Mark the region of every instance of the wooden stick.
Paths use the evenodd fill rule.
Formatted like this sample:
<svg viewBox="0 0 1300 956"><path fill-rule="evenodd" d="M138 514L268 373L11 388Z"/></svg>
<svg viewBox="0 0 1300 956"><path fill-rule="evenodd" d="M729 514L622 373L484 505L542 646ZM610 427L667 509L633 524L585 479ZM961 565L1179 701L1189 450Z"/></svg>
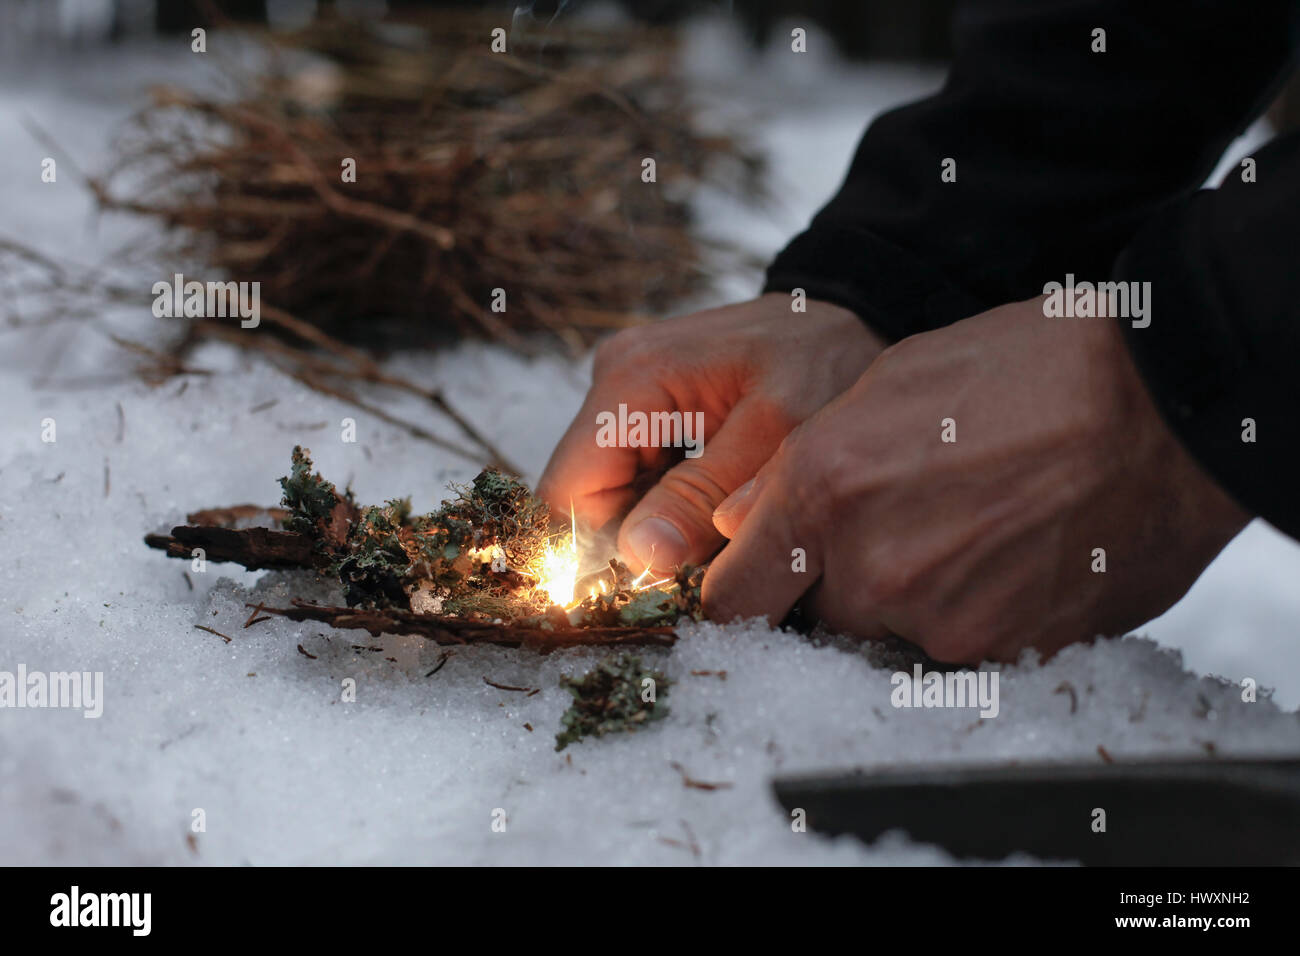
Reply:
<svg viewBox="0 0 1300 956"><path fill-rule="evenodd" d="M485 644L513 647L527 647L543 652L565 647L592 646L652 646L671 647L678 639L672 627L597 627L593 628L557 627L552 629L501 622L482 621L437 615L426 615L398 609L377 610L315 605L296 599L290 608L261 607L264 613L277 615L296 621L319 621L341 629L366 629L374 638L386 633L416 635L439 644Z"/></svg>
<svg viewBox="0 0 1300 956"><path fill-rule="evenodd" d="M169 535L149 534L143 539L149 547L165 551L169 556L189 560L193 557L195 549L202 549L205 561L238 563L249 570L272 569L322 569L329 566L331 557L316 549L314 542L306 536L295 532L277 531L265 528L231 529L222 527L176 526Z"/></svg>

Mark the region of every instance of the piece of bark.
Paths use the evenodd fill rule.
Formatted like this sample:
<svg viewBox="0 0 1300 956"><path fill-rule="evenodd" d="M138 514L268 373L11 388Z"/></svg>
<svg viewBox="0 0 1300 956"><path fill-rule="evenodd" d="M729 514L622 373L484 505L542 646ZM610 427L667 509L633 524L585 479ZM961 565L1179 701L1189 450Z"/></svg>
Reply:
<svg viewBox="0 0 1300 956"><path fill-rule="evenodd" d="M335 504L327 520L318 523L324 544L334 552L341 553L347 549L347 542L353 526L360 518L360 511L356 505L335 491Z"/></svg>
<svg viewBox="0 0 1300 956"><path fill-rule="evenodd" d="M165 551L169 556L188 560L192 558L194 549L202 548L206 562L237 562L249 570L274 569L322 569L329 566L331 558L317 550L311 537L298 533L260 528L234 529L211 526L183 526L173 527L170 535L150 534L143 539L149 547Z"/></svg>
<svg viewBox="0 0 1300 956"><path fill-rule="evenodd" d="M232 506L205 509L188 514L185 518L189 524L194 526L234 528L238 523L261 519L258 524L269 528L277 526L291 513L286 509L277 507L269 508L253 504L241 504Z"/></svg>
<svg viewBox="0 0 1300 956"><path fill-rule="evenodd" d="M678 638L671 627L600 627L582 628L557 626L553 629L509 623L497 623L446 616L421 614L399 609L368 610L357 608L315 605L295 599L291 608L261 608L265 613L279 615L295 621L319 621L341 629L364 629L376 637L384 633L417 635L441 644L489 644L514 647L524 646L545 652L556 648L595 645L607 646L628 645L672 646Z"/></svg>
<svg viewBox="0 0 1300 956"><path fill-rule="evenodd" d="M249 570L276 569L327 569L334 560L334 556L321 550L313 537L302 533L261 526L237 528L237 524L258 519L277 524L291 513L285 509L242 504L233 506L204 509L186 515L190 524L174 527L169 535L147 534L144 540L149 547L165 551L171 558L192 559L194 548L202 548L206 561L239 563ZM354 504L336 493L336 503L328 518L319 525L324 545L337 550L343 549L350 528L360 515Z"/></svg>

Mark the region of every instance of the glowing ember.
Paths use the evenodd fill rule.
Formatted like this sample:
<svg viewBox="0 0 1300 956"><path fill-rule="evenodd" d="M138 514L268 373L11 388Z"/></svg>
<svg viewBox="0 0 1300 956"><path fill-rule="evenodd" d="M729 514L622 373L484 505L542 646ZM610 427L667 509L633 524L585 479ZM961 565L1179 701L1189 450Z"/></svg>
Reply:
<svg viewBox="0 0 1300 956"><path fill-rule="evenodd" d="M573 519L571 506L571 532L567 538L559 536L547 543L537 568L536 575L538 582L536 590L544 594L551 603L568 610L581 604L585 597L575 594L580 565L579 548L576 533L576 523ZM631 591L638 592L670 583L674 580L671 576L647 583L652 567L652 562L631 583ZM602 579L589 588L589 598L608 593L606 581Z"/></svg>
<svg viewBox="0 0 1300 956"><path fill-rule="evenodd" d="M571 529L569 538L556 545L554 541L547 543L540 565L538 589L546 593L552 604L567 608L571 604L575 603L574 594L579 567L578 544L576 534L576 519L571 502Z"/></svg>
<svg viewBox="0 0 1300 956"><path fill-rule="evenodd" d="M508 565L506 557L500 546L495 543L486 548L474 548L469 551L469 557L474 561L480 563L490 563L493 571L501 572L507 570Z"/></svg>
<svg viewBox="0 0 1300 956"><path fill-rule="evenodd" d="M565 607L574 602L574 594L579 564L576 542L572 536L566 540L562 540L558 547L553 543L548 543L542 556L538 587L545 592L553 604Z"/></svg>

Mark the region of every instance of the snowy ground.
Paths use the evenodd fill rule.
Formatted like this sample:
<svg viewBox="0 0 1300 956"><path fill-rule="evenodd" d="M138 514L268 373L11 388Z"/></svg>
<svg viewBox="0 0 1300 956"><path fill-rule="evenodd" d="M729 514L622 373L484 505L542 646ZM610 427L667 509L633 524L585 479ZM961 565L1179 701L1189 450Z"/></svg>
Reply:
<svg viewBox="0 0 1300 956"><path fill-rule="evenodd" d="M690 626L674 651L648 653L673 680L669 718L640 734L552 749L566 697L557 676L587 670L595 654L462 649L431 677L439 652L412 638L382 638L274 620L243 630L247 602L280 602L307 589L301 577L209 569L199 574L142 547L142 533L169 527L198 505L275 501L292 444L309 445L325 475L352 484L362 502L412 493L417 510L436 506L448 480L468 479L477 468L222 348L206 349L195 363L221 372L150 388L113 374L123 361L96 332L64 330L50 336L0 335L0 669L103 671L105 704L99 720L68 710L0 709L0 863L695 863L752 863L927 863L947 860L941 852L894 838L871 847L795 832L769 794L773 774L942 761L1098 758L1099 744L1116 758L1146 754L1219 755L1300 750L1296 706L1300 699L1300 548L1258 523L1232 545L1180 605L1136 637L1068 650L1043 667L1031 659L1001 672L1001 715L982 722L969 711L891 709L889 670L860 648L813 642L761 626ZM845 68L826 57L743 62L722 30L700 28L695 37L701 86L755 114L774 159L775 209L745 214L712 197L701 200L715 228L773 250L833 189L863 124L876 111L934 86L938 72L911 68ZM104 137L144 80L188 74L192 60L156 49L134 61L95 49L58 68L37 59L0 67L0 178L5 231L72 261L91 261L136 226L111 219L88 229L89 203L71 175L40 184L41 148L19 124L28 115L80 156L99 157ZM554 357L526 361L482 345L432 357L405 357L393 363L402 373L442 384L468 415L535 478L581 396L586 369ZM1255 677L1276 696L1244 704L1237 686L1204 675ZM375 395L403 415L440 427L414 399ZM713 792L685 787L675 763L697 780L731 784ZM532 697L487 687L484 680L543 689ZM344 416L358 420L357 444L338 440ZM195 809L204 810L206 830L187 842ZM42 419L57 421L57 442L41 442ZM357 681L356 703L340 700L345 678ZM145 335L139 316L107 317ZM727 670L727 678L690 676L693 670ZM491 829L498 808L508 820L504 833ZM1077 690L1074 714L1061 682ZM234 637L228 645L198 623Z"/></svg>

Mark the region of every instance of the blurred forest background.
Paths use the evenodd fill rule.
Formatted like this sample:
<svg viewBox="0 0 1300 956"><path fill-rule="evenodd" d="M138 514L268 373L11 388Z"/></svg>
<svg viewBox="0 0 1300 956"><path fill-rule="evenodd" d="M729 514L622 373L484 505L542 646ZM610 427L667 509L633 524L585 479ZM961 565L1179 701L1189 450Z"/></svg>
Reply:
<svg viewBox="0 0 1300 956"><path fill-rule="evenodd" d="M584 6L615 6L634 19L651 24L675 23L693 15L719 13L735 19L758 48L769 40L775 26L794 17L811 21L831 35L844 58L944 62L952 56L950 22L960 0L599 0L521 0L516 4L505 0L0 0L0 47L43 43L69 45L116 42L139 36L186 33L197 26L211 26L223 22L295 27L335 11L348 16L381 16L437 7L489 11L495 8L513 17L527 16L544 22ZM1269 111L1269 119L1277 130L1300 128L1300 71Z"/></svg>
<svg viewBox="0 0 1300 956"><path fill-rule="evenodd" d="M57 42L81 43L119 40L132 35L187 32L197 26L211 26L222 20L269 25L296 25L333 9L350 16L374 15L433 7L492 10L547 20L583 5L583 0L523 0L519 3L491 0L227 0L0 0L0 35L22 42L35 37ZM758 44L766 40L775 24L794 16L809 19L834 36L845 56L918 59L946 59L950 54L948 23L957 0L699 0L617 0L616 5L637 20L657 24L672 23L692 15L717 11L736 18Z"/></svg>

